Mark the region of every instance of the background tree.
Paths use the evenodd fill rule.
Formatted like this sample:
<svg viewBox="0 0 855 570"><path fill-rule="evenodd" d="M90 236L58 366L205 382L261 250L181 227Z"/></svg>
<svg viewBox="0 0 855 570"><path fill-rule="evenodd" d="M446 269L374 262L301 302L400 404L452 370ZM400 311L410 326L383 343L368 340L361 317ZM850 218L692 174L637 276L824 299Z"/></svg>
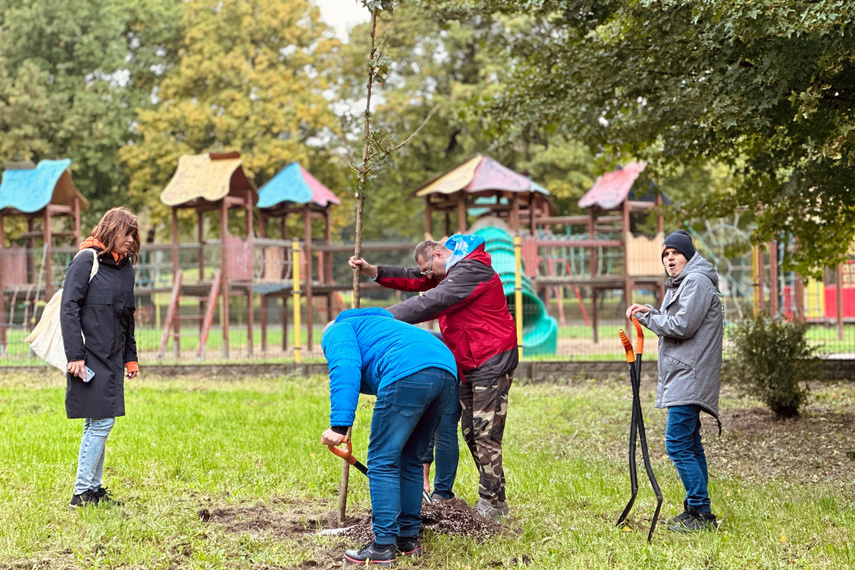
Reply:
<svg viewBox="0 0 855 570"><path fill-rule="evenodd" d="M170 68L175 51L174 36L184 3L174 0L143 0L131 4L118 0L35 0L24 2L0 0L0 150L4 159L38 161L45 158L71 158L75 183L93 205L84 216L84 226L95 222L107 208L123 203L127 178L118 157L118 149L132 137L129 130L136 108L150 106L152 93L162 72Z"/></svg>
<svg viewBox="0 0 855 570"><path fill-rule="evenodd" d="M695 213L727 213L742 205L759 211L756 241L792 234L803 244L791 261L803 272L816 272L824 264L835 264L855 235L855 159L852 148L855 137L855 48L852 27L855 10L849 3L826 0L811 2L774 0L698 2L611 0L592 2L588 0L449 0L429 3L441 18L459 20L477 15L502 25L508 38L503 69L498 67L489 87L481 89L477 99L493 129L509 140L525 129L561 126L595 149L648 159L652 174L716 161L731 168L739 185L730 192L713 193Z"/></svg>
<svg viewBox="0 0 855 570"><path fill-rule="evenodd" d="M157 219L166 220L165 210L159 201L160 193L174 173L180 155L212 151L241 151L244 171L256 189L286 165L297 160L333 189L342 187L348 178L343 161L331 168L329 144L337 123L325 95L331 84L333 58L341 44L320 19L319 10L307 0L196 0L188 3L181 24L182 33L178 61L159 86L157 108L140 110L134 130L141 140L122 149L121 154L131 175L130 189L132 200L151 209Z"/></svg>

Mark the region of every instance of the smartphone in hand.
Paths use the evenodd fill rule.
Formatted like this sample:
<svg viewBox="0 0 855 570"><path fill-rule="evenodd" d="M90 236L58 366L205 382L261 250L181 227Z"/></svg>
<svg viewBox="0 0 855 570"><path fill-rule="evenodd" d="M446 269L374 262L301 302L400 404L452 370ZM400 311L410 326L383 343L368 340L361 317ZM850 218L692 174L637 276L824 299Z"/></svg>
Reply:
<svg viewBox="0 0 855 570"><path fill-rule="evenodd" d="M89 382L94 377L95 373L87 366L85 366L85 377L84 382Z"/></svg>

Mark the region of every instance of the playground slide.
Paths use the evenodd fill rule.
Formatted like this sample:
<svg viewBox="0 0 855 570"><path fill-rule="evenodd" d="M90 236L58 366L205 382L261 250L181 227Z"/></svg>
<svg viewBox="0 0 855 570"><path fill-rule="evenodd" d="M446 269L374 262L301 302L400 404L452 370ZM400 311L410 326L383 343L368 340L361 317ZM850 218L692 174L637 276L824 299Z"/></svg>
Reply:
<svg viewBox="0 0 855 570"><path fill-rule="evenodd" d="M557 323L555 318L549 316L541 299L535 294L530 279L523 273L522 278L523 317L523 352L524 356L554 355L556 351L557 335ZM509 233L496 226L485 226L474 232L485 239L485 248L492 258L492 266L500 277L511 313L515 316L515 264L513 238Z"/></svg>

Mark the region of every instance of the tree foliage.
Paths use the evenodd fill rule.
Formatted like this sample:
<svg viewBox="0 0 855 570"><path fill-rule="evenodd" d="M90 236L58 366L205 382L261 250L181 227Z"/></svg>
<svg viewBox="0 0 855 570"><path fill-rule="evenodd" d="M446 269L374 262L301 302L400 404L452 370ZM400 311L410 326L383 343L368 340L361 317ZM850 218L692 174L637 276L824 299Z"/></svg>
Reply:
<svg viewBox="0 0 855 570"><path fill-rule="evenodd" d="M511 140L526 128L546 129L561 125L590 146L648 159L652 172L668 173L697 163L716 162L729 165L740 185L695 205L695 213L729 213L739 206L760 209L755 239L759 241L792 234L802 243L792 261L804 272L815 272L823 264L835 264L855 235L855 116L855 7L841 0L676 1L632 0L448 0L429 4L445 19L486 18L504 28L505 56L490 85L480 90L477 100L494 131Z"/></svg>
<svg viewBox="0 0 855 570"><path fill-rule="evenodd" d="M129 128L137 107L151 105L150 97L162 71L170 67L175 51L173 36L183 3L172 0L143 0L129 4L120 0L37 0L25 2L0 0L0 152L5 159L38 161L45 158L71 158L75 184L93 205L85 219L91 224L105 209L125 202L122 197L127 178L118 157L118 149L132 137Z"/></svg>
<svg viewBox="0 0 855 570"><path fill-rule="evenodd" d="M140 141L121 150L131 175L130 190L132 198L156 212L159 219L167 219L158 197L174 172L180 155L214 151L241 151L244 171L255 187L259 187L287 164L297 161L309 169L328 158L325 149L337 124L324 93L330 88L334 56L341 44L332 35L329 27L319 20L319 10L307 0L196 0L188 3L181 24L182 34L178 51L179 59L160 84L156 109L140 109L135 129ZM332 180L342 182L347 179L341 164ZM316 175L334 188L337 184L316 171Z"/></svg>

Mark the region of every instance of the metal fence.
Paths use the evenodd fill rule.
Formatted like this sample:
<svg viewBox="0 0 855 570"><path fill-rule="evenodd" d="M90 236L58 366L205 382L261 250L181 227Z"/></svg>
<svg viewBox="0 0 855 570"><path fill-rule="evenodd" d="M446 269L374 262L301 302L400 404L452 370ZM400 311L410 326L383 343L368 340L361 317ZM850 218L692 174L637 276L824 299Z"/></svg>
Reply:
<svg viewBox="0 0 855 570"><path fill-rule="evenodd" d="M311 293L302 279L299 330L295 331L292 242L256 239L251 243L227 243L225 257L220 243L182 245L174 250L169 244L145 247L136 268L136 339L140 362L276 360L294 360L295 333L299 333L302 359L321 360L320 339L324 324L351 305L351 271L346 263L353 246L313 243L311 253ZM523 301L524 328L536 314L554 325L555 339L536 350L523 350L523 359L598 360L623 358L617 330L627 325L623 314L628 303L623 287L598 290L595 309L585 278L591 278L586 249L573 247L566 239L556 245L539 247L536 257L529 257L530 291ZM0 315L0 364L31 364L37 361L23 340L36 323L50 291L61 287L65 269L77 250L57 247L51 253L52 275L44 274L44 249L0 248L2 301ZM808 339L830 357L855 357L855 318L849 318L851 303L843 302L843 323L836 320L838 285L842 283L843 300L855 290L850 264L829 270L824 281L808 281L799 286L795 274L780 274L776 286L778 312L782 318L804 318L810 325ZM728 327L755 312L756 269L743 259L716 259L717 266L728 265L721 286ZM363 256L374 264L412 265L412 243L365 243ZM204 320L197 317L208 309L205 295L226 258L231 277L227 308L221 295L210 309L211 323L203 346ZM360 305L387 307L414 295L381 288L363 278ZM599 251L597 272L620 275L624 262L621 252L605 246ZM173 259L184 276L186 286L174 307L182 318L177 325L168 323L175 273ZM632 302L656 304L656 287L632 289ZM307 275L305 244L298 244L302 258L299 275ZM598 316L596 335L591 318L594 308ZM514 315L512 288L505 288ZM538 285L538 280L553 277L549 285ZM555 277L573 275L566 284ZM495 266L503 254L493 253ZM655 344L650 341L648 351L655 353ZM794 296L802 294L802 302L796 304ZM312 320L311 340L306 325ZM771 284L764 284L765 291L767 299ZM224 308L228 309L228 327L225 322ZM420 326L435 329L435 322Z"/></svg>

